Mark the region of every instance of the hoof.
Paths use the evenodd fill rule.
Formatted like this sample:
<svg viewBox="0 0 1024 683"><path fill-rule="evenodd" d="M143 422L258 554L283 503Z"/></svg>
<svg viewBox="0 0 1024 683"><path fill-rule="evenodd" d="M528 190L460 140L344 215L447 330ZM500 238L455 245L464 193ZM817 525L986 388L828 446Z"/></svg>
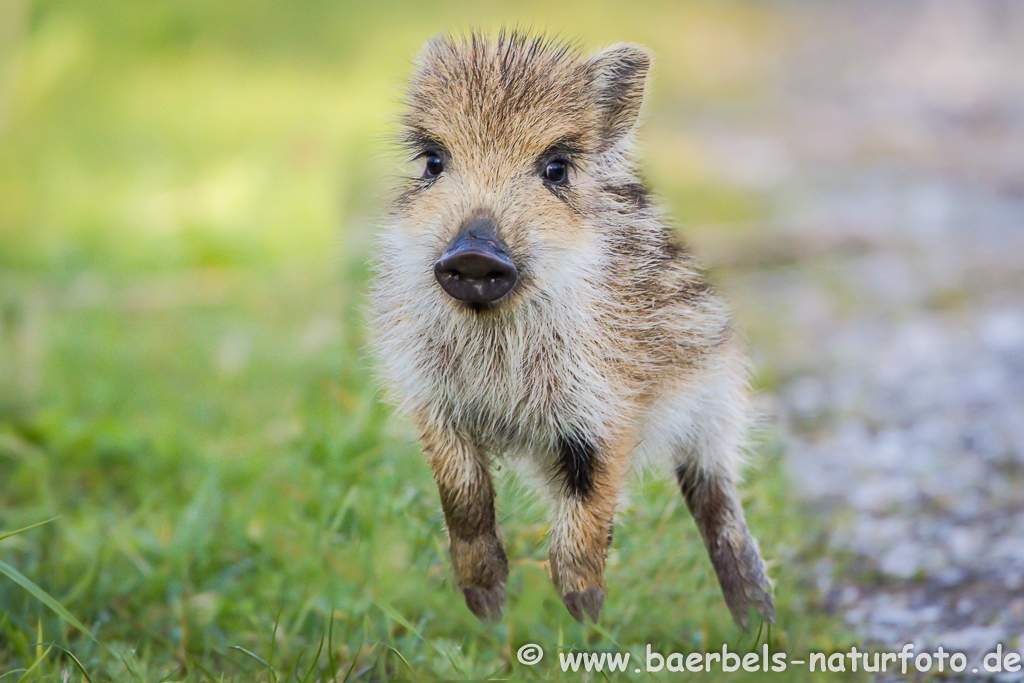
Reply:
<svg viewBox="0 0 1024 683"><path fill-rule="evenodd" d="M765 565L752 538L746 533L745 543L738 549L729 553L721 552L712 554L712 558L724 597L735 622L744 630L749 629L749 613L752 606L763 619L772 624L775 620L775 614L771 583L766 574Z"/></svg>
<svg viewBox="0 0 1024 683"><path fill-rule="evenodd" d="M578 621L583 623L585 614L594 622L598 621L599 614L605 598L605 591L592 587L581 593L574 591L563 596L563 601L570 614Z"/></svg>
<svg viewBox="0 0 1024 683"><path fill-rule="evenodd" d="M506 597L504 585L500 584L490 588L478 587L474 586L463 588L466 603L469 609L482 621L491 623L496 622L501 618Z"/></svg>

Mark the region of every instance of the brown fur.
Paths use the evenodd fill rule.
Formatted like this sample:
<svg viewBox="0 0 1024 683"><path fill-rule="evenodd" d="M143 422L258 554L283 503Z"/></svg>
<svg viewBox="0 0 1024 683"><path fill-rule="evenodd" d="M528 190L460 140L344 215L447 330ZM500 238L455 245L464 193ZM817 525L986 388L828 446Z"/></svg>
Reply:
<svg viewBox="0 0 1024 683"><path fill-rule="evenodd" d="M440 491L456 576L470 608L481 618L497 619L504 604L508 564L496 531L489 465L496 456L526 459L548 477L553 511L550 557L552 580L572 615L596 620L604 598L604 566L614 512L632 462L663 455L673 467L702 534L734 618L745 627L751 604L768 620L774 619L770 587L757 546L749 534L735 488L747 405L746 364L723 306L648 196L631 160L633 137L650 65L649 53L634 45L619 45L586 59L564 45L505 33L491 41L475 35L464 41L441 38L428 42L420 56L403 118L404 140L414 155L437 154L445 170L408 179L382 235L374 292L375 344L397 403L416 421ZM520 275L516 287L494 303L470 304L449 297L434 279L432 267L469 219L493 222ZM541 178L551 158L569 162L568 183L555 185Z"/></svg>

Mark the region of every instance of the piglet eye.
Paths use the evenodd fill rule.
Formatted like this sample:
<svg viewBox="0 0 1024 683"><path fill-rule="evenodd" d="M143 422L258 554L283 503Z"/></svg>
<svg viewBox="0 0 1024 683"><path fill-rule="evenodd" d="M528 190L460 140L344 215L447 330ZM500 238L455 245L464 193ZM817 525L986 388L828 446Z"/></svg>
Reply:
<svg viewBox="0 0 1024 683"><path fill-rule="evenodd" d="M543 174L543 178L547 181L553 184L565 184L568 177L568 167L566 162L560 159L556 159L547 163L544 168Z"/></svg>
<svg viewBox="0 0 1024 683"><path fill-rule="evenodd" d="M425 175L428 177L435 177L441 174L444 169L444 165L440 155L433 153L426 154Z"/></svg>

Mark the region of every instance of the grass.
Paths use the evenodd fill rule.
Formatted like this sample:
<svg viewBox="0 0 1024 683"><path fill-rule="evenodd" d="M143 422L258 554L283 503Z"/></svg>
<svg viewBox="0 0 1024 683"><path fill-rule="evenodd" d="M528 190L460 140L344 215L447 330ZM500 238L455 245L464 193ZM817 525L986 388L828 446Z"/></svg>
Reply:
<svg viewBox="0 0 1024 683"><path fill-rule="evenodd" d="M59 600L100 642L94 643L21 585L0 580L0 660L13 671L34 666L41 679L75 667L60 650L39 651L35 643L53 642L74 653L94 680L295 680L312 665L314 680L328 680L349 670L373 678L550 677L553 666L518 667L513 655L521 644L568 645L589 651L621 648L641 657L646 642L663 652L752 647L755 636L734 629L691 521L672 483L647 476L623 511L609 568L609 597L601 627L580 627L565 612L547 579L544 510L511 479L499 491L499 513L512 565L508 617L498 626L479 625L455 594L446 554L439 502L423 457L375 396L360 353L357 300L342 293L365 275L357 265L327 281L249 269L205 271L175 278L176 300L141 308L131 292L168 289L153 278L102 284L105 295L97 306L71 305L67 299L81 284L54 285L41 325L49 341L35 409L7 408L0 446L4 475L2 495L5 528L59 515L58 519L2 540L0 558ZM747 509L779 581L779 625L771 631L771 646L796 652L832 648L842 642L825 617L808 615L801 568L812 527L787 497L777 453L769 453L749 483Z"/></svg>
<svg viewBox="0 0 1024 683"><path fill-rule="evenodd" d="M423 458L402 423L379 401L365 355L361 313L369 239L394 167L384 144L399 85L417 44L443 27L519 23L587 37L588 46L626 37L648 42L663 56L662 83L651 115L652 138L673 129L672 104L685 91L692 103L742 100L755 76L736 55L717 73L711 44L675 45L672 31L731 36L751 49L770 39L767 20L738 7L685 5L669 17L641 16L609 3L601 13L569 3L554 17L547 5L528 6L511 17L504 6L400 4L384 17L344 4L72 1L7 3L0 49L0 356L0 681L274 681L558 678L556 647L644 654L646 643L661 653L753 648L757 642L794 653L842 648L849 637L810 602L805 569L819 554L815 526L789 498L777 448L768 436L747 488L749 517L778 580L778 625L745 635L733 627L686 509L671 482L645 477L623 510L609 564L609 596L600 626L579 626L563 609L547 578L544 509L512 478L500 483L498 512L512 565L507 616L498 626L477 623L453 588L438 498ZM700 166L699 154L672 158L654 150L653 179L685 223L748 221L769 210L765 198L734 189ZM526 643L542 644L548 654L537 667L519 665L515 652ZM798 670L777 679L803 680Z"/></svg>

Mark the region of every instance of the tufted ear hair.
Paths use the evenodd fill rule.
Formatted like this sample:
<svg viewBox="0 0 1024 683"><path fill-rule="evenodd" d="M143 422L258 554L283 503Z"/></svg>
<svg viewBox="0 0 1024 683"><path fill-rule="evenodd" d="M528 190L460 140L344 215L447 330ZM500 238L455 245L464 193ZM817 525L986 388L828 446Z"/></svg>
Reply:
<svg viewBox="0 0 1024 683"><path fill-rule="evenodd" d="M445 53L446 49L451 43L450 37L444 33L438 33L425 41L414 61L414 70L418 72L422 71L425 67Z"/></svg>
<svg viewBox="0 0 1024 683"><path fill-rule="evenodd" d="M639 45L626 43L614 45L594 55L588 62L593 74L598 106L601 111L601 136L602 152L617 144L632 131L636 123L644 97L646 80L653 60L651 53Z"/></svg>

